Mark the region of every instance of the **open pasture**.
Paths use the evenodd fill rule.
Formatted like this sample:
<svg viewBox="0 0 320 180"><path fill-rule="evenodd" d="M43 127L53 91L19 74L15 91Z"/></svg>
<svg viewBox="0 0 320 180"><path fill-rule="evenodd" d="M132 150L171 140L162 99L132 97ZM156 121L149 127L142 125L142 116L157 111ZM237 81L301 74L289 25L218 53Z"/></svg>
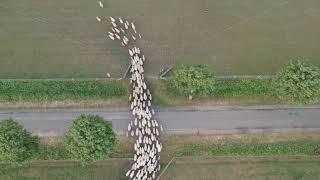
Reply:
<svg viewBox="0 0 320 180"><path fill-rule="evenodd" d="M97 23L95 16L120 16L135 21L138 31L142 33L142 38L138 43L145 53L147 58L146 70L148 75L156 75L163 67L180 63L200 63L207 64L220 75L241 75L272 74L290 59L300 57L307 58L320 65L320 55L318 37L320 30L320 1L316 0L257 0L227 0L223 1L211 0L163 0L159 1L141 0L104 0L105 8L101 9L96 1L78 0L65 1L61 0L14 0L1 0L0 5L0 40L0 78L104 78L109 71L112 77L120 77L129 64L127 52L107 38L107 19L103 18L103 23Z"/></svg>
<svg viewBox="0 0 320 180"><path fill-rule="evenodd" d="M205 158L193 157L195 158L181 158L176 160L168 169L163 175L161 179L164 180L192 180L196 179L203 180L231 180L235 179L244 180L279 180L277 179L286 180L315 180L320 178L320 171L319 167L320 163L319 159L315 158L314 159L308 158L309 160L290 158L261 158L259 161L259 158Z"/></svg>
<svg viewBox="0 0 320 180"><path fill-rule="evenodd" d="M182 157L174 160L160 178L162 180L214 180L231 180L235 179L252 180L291 180L295 179L304 180L318 180L320 177L320 170L319 168L320 162L319 158L313 157L261 157L257 158L243 157L236 158L218 157L211 158L199 157ZM86 167L81 166L76 163L68 161L44 161L34 162L29 165L13 168L6 168L6 170L0 172L0 178L4 180L22 180L26 179L56 180L64 179L77 180L85 180L89 179L96 180L123 180L127 178L124 175L131 161L127 159L112 159L110 160L102 161Z"/></svg>

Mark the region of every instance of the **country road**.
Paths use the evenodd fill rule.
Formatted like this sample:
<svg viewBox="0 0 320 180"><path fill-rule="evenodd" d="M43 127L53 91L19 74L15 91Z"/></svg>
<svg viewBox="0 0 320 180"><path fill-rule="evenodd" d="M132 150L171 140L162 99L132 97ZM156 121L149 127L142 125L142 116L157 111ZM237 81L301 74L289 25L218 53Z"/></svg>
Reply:
<svg viewBox="0 0 320 180"><path fill-rule="evenodd" d="M308 131L316 130L320 132L320 107L294 108L255 107L223 107L201 108L187 107L189 108L168 108L156 109L156 114L155 118L162 123L165 133L184 134L194 133L199 129L200 133L222 133L257 132ZM11 117L16 120L33 133L42 136L53 136L62 135L68 127L73 119L82 113L89 114L97 114L112 122L114 128L118 134L122 134L126 132L126 128L129 121L132 117L128 109L124 108L116 109L64 109L34 110L6 110L0 111L0 120Z"/></svg>

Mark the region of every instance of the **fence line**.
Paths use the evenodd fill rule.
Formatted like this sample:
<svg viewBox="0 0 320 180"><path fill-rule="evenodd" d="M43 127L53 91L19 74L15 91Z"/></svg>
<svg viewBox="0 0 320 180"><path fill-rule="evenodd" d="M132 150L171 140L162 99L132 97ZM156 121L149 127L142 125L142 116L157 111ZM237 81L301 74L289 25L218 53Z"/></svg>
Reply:
<svg viewBox="0 0 320 180"><path fill-rule="evenodd" d="M161 180L160 179L162 175L167 169L176 158L177 157L173 157L169 162L164 169L160 174L157 179L157 180Z"/></svg>
<svg viewBox="0 0 320 180"><path fill-rule="evenodd" d="M38 81L66 81L75 80L90 81L94 80L103 81L112 81L117 80L128 79L130 78L45 78L41 79L0 79L0 81L14 81L12 80L19 81L25 81L29 80ZM273 75L231 75L229 76L217 76L214 78L221 79L268 79L273 77ZM157 76L146 76L146 79L154 80L167 79L171 79Z"/></svg>

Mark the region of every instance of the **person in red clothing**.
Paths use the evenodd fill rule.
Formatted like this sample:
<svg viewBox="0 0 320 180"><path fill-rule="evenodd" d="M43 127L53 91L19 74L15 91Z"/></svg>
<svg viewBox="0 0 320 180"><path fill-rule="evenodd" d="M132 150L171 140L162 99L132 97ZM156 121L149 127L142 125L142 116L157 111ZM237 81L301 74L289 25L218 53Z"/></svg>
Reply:
<svg viewBox="0 0 320 180"><path fill-rule="evenodd" d="M200 136L200 132L198 127L196 131L196 136Z"/></svg>

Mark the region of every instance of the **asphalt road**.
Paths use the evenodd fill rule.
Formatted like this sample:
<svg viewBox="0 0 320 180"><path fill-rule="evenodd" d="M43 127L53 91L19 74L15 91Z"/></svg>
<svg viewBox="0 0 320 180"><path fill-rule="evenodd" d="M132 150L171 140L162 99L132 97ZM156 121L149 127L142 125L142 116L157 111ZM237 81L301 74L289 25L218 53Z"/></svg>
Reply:
<svg viewBox="0 0 320 180"><path fill-rule="evenodd" d="M308 131L320 131L320 107L294 108L257 107L216 107L198 108L190 107L188 108L172 108L156 109L156 118L163 126L165 133L186 134L195 133L198 129L200 133L222 133L257 132ZM114 128L118 134L122 134L126 132L126 127L132 116L128 109L124 108L122 109L77 109L63 110L59 109L41 110L12 110L0 111L0 119L4 119L10 117L16 120L33 133L42 136L54 136L63 134L75 117L83 113L88 114L97 114L112 122Z"/></svg>

